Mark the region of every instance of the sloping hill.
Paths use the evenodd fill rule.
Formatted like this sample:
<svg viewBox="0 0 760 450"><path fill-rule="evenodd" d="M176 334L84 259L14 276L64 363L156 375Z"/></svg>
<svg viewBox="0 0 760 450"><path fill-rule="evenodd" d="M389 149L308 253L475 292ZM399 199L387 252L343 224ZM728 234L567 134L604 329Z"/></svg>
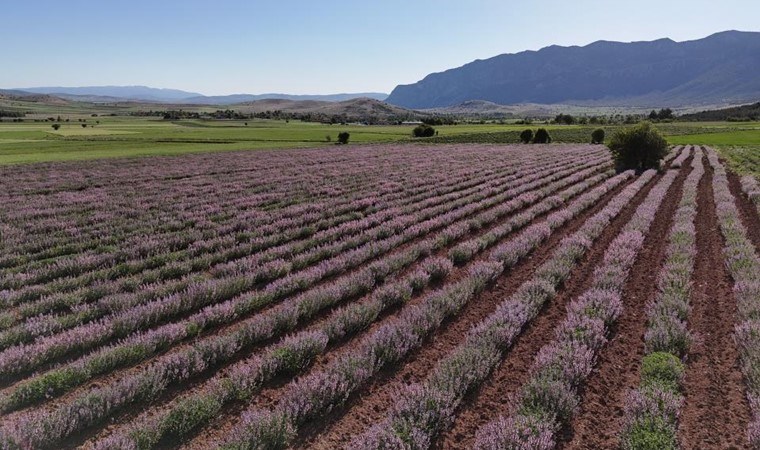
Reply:
<svg viewBox="0 0 760 450"><path fill-rule="evenodd" d="M456 105L472 100L483 100L505 105L520 103L546 104L588 102L603 105L675 106L724 103L743 103L760 100L760 33L730 31L715 34L703 39L678 43L669 39L628 43L600 41L581 47L550 46L540 50L501 55L484 60L478 60L458 68L428 75L416 84L396 86L386 102L409 108L432 108Z"/></svg>
<svg viewBox="0 0 760 450"><path fill-rule="evenodd" d="M389 94L369 92L367 93L348 93L317 95L297 95L276 93L258 94L240 94L221 96L204 96L188 98L183 100L185 103L194 104L219 105L226 105L263 100L277 99L284 100L303 101L312 100L317 101L336 102L349 100L366 97L382 101L386 99Z"/></svg>
<svg viewBox="0 0 760 450"><path fill-rule="evenodd" d="M697 121L722 121L726 120L735 121L749 121L760 120L760 102L757 103L729 108L714 110L707 110L696 113L684 115L680 118L684 120Z"/></svg>
<svg viewBox="0 0 760 450"><path fill-rule="evenodd" d="M289 113L318 114L327 116L338 115L345 115L353 117L365 116L382 118L393 117L405 117L416 113L408 109L388 104L379 100L368 98L358 98L339 102L304 100L271 99L242 103L234 105L235 110L248 113L259 113L269 111L280 111Z"/></svg>

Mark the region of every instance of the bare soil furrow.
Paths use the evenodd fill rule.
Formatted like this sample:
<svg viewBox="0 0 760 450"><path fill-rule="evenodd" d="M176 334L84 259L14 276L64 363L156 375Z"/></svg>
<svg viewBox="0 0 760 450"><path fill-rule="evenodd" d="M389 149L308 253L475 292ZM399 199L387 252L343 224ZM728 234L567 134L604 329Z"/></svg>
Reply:
<svg viewBox="0 0 760 450"><path fill-rule="evenodd" d="M639 385L641 361L644 355L644 337L647 321L646 308L648 303L654 299L657 291L657 277L666 256L665 252L670 228L681 197L684 180L690 171L691 155L685 163L656 214L642 248L631 270L631 274L624 287L622 299L624 309L615 326L611 329L609 341L601 351L595 368L582 392L580 409L558 441L558 448L575 449L618 448L627 392Z"/></svg>
<svg viewBox="0 0 760 450"><path fill-rule="evenodd" d="M744 385L739 366L738 353L732 336L736 319L736 305L732 288L733 282L725 266L722 249L723 245L716 214L712 187L713 171L709 164L705 164L706 173L699 187L696 227L697 237L697 252L691 299L692 308L689 315L688 325L697 338L690 351L684 385L685 403L682 410L679 428L679 438L683 448L718 449L736 449L747 448L746 433L749 416L749 408L744 393Z"/></svg>

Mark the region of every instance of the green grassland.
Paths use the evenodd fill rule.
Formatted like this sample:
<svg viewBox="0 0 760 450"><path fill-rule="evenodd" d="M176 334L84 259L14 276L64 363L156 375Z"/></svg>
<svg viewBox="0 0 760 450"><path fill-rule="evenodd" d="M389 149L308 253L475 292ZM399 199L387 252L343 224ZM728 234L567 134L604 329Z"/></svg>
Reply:
<svg viewBox="0 0 760 450"><path fill-rule="evenodd" d="M55 114L42 109L29 116L37 121L27 119L20 123L7 120L0 122L0 164L7 164L73 160L114 157L132 157L154 155L176 155L186 153L329 146L334 145L339 132L349 131L351 144L399 142L454 143L519 143L519 132L526 128L546 127L556 142L589 142L591 133L597 127L590 125L575 126L534 124L528 125L489 123L469 123L436 127L438 135L431 138L416 139L411 136L413 125L383 125L365 126L357 124L342 125L258 119L245 121L229 120L180 120L172 121L155 118L101 115L115 110L106 107L85 109L68 106L58 111L64 120L58 130L54 130L50 121L38 121ZM760 123L732 123L728 122L684 123L675 122L657 125L671 144L703 144L723 148L760 146ZM757 151L735 158L746 166L756 159ZM621 126L604 126L608 137ZM121 114L129 112L125 106Z"/></svg>

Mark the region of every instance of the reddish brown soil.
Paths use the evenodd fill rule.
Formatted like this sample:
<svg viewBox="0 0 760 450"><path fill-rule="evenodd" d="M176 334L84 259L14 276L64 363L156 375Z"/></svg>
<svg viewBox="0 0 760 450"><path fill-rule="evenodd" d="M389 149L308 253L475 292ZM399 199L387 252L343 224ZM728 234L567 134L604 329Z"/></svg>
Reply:
<svg viewBox="0 0 760 450"><path fill-rule="evenodd" d="M146 407L160 408L167 402L179 394L193 389L213 375L224 371L233 364L250 356L273 342L279 340L280 335L252 346L226 362L180 383L173 384L157 398L146 404L125 408L112 416L110 422L103 427L92 427L84 432L78 433L67 442L76 445L102 438L108 435L121 424L129 422L145 411ZM49 410L53 409L62 402L68 401L77 396L84 390L103 385L123 377L128 373L136 373L153 364L155 360L166 352L160 352L156 355L132 367L122 369L96 378L52 401L40 406ZM377 259L393 254L397 254L420 242L430 236L426 235L416 238L368 261L360 266L351 268L340 274L329 277L316 283L315 286L325 285L335 278L358 271ZM267 311L275 306L276 302L257 311L212 329L203 336L220 335L240 327L242 323L247 317ZM352 298L319 313L308 323L299 324L292 332L296 332L309 327L327 317L332 310L356 299ZM176 352L193 345L193 341L184 341L167 351ZM319 356L315 365L317 368L332 358L333 353ZM240 412L244 409L242 405L230 405L229 412ZM417 268L419 260L401 272L406 273ZM445 282L451 282L463 276L463 272L458 277L453 274ZM502 223L511 217L507 216L497 221L492 227ZM448 247L439 252L444 256L453 243ZM11 414L19 414L29 408L24 408ZM486 228L477 234L483 233L491 228ZM268 400L267 395L262 395L260 399L264 398ZM457 241L461 241L472 236L467 236ZM494 207L488 207L485 211ZM267 394L268 390L262 393ZM558 167L558 171L563 169Z"/></svg>
<svg viewBox="0 0 760 450"><path fill-rule="evenodd" d="M692 307L689 317L689 327L698 337L697 342L691 347L684 385L686 399L680 420L679 437L683 448L718 449L729 449L747 448L746 433L749 416L749 410L744 394L744 385L738 363L738 354L733 338L733 329L736 319L736 305L732 290L732 281L724 263L722 248L723 244L718 225L712 188L712 168L706 164L706 172L699 189L697 225L697 254L691 299Z"/></svg>
<svg viewBox="0 0 760 450"><path fill-rule="evenodd" d="M263 408L273 408L286 389L287 382L293 379L288 377L281 380L276 380L256 395L250 403L236 402L226 406L224 413L212 425L207 435L197 437L186 447L204 449L208 441L222 436L234 426L240 413L251 406ZM331 362L335 357L350 349L360 341L360 337L369 333L400 314L402 308L398 306L385 312L363 332L353 336L332 346L326 354L319 355L309 372L319 371ZM450 248L459 242L481 235L510 219L512 215L508 215L490 226L465 236L435 253L439 256L445 256ZM445 283L453 283L465 276L466 270L462 268L457 268L445 279ZM325 320L328 313L323 313L302 327L314 329ZM419 303L427 292L440 286L439 282L435 283L411 300L407 304ZM175 391L186 391L198 385L197 380L193 383L183 383ZM419 267L419 261L401 271L401 273L409 273ZM539 216L527 225L523 229L532 224L542 221L550 212ZM161 398L172 398L173 394ZM160 448L172 448L170 445ZM615 192L623 188L619 186ZM162 406L154 405L157 409ZM608 193L609 199L613 195ZM123 423L123 419L116 422Z"/></svg>
<svg viewBox="0 0 760 450"><path fill-rule="evenodd" d="M739 176L732 172L728 172L728 176L730 189L736 200L736 204L739 210L742 222L747 230L749 238L754 244L756 251L760 253L760 214L757 208L747 197L742 191L741 188Z"/></svg>
<svg viewBox="0 0 760 450"><path fill-rule="evenodd" d="M567 303L590 287L593 271L601 261L607 247L631 217L659 178L658 176L654 181L650 182L610 224L594 244L571 274L559 295L551 303L547 305L538 317L529 324L508 352L505 358L485 383L479 388L466 396L458 413L453 427L442 434L436 442L436 448L470 448L473 444L476 432L482 426L500 415L508 413L511 401L518 388L527 380L533 359L540 349L552 340L554 327L565 317Z"/></svg>
<svg viewBox="0 0 760 450"><path fill-rule="evenodd" d="M434 365L460 343L462 337L470 327L491 313L498 304L514 292L519 285L530 277L535 269L548 258L555 247L562 239L579 228L586 218L595 213L611 198L623 188L620 187L607 195L596 205L558 231L535 252L512 270L507 272L489 289L466 305L456 318L447 322L418 350L411 355L403 365L383 372L357 396L351 399L344 407L328 416L324 420L306 427L297 443L297 447L333 449L341 447L347 443L357 434L384 417L404 387L412 383L423 381Z"/></svg>
<svg viewBox="0 0 760 450"><path fill-rule="evenodd" d="M644 355L644 335L646 328L646 306L656 295L656 281L665 257L668 234L673 222L673 216L681 197L683 183L690 170L691 156L684 164L655 216L641 250L632 268L631 273L623 289L623 312L611 330L608 342L599 354L597 365L582 392L580 409L560 438L558 448L576 449L618 448L626 396L629 391L638 385L641 361Z"/></svg>

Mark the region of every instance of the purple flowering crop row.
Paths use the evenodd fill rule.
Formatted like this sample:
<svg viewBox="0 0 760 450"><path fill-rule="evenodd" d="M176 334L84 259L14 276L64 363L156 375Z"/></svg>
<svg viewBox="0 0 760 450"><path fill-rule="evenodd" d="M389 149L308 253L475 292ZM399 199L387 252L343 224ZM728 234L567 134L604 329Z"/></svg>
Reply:
<svg viewBox="0 0 760 450"><path fill-rule="evenodd" d="M364 339L356 350L345 353L324 370L307 376L292 384L272 413L249 411L223 448L253 448L282 445L277 443L259 439L269 439L262 432L271 417L285 417L293 429L341 404L384 366L400 361L407 353L421 344L424 337L438 327L444 318L457 313L470 298L485 288L486 284L508 268L514 265L548 237L561 223L557 221L554 229L545 223L534 224L509 242L515 242L510 252L494 250L489 260L476 262L468 268L468 277L431 294L417 307L403 310L400 319L386 325L373 334ZM579 197L578 204L589 206L595 202ZM617 177L619 181L632 175L628 173ZM603 194L604 190L601 186L599 192Z"/></svg>
<svg viewBox="0 0 760 450"><path fill-rule="evenodd" d="M206 235L200 245L191 245L189 255L196 257L190 261L178 259L179 253L167 254L168 250L161 251L160 260L145 259L132 265L126 264L101 272L113 284L111 272L115 275L138 273L144 280L169 275L174 276L193 270L204 269L211 264L235 259L302 236L314 227L318 230L322 227L336 224L333 214L337 211L345 216L349 213L366 210L369 206L379 210L382 191L374 195L348 204L348 208L343 212L339 201L334 207L321 204L320 210L303 210L301 215L294 217L287 216L281 220L273 220L279 217L278 211L274 211L265 223L245 224L256 231L256 238L246 231L244 242L240 243L240 232L235 236L221 236L211 239ZM451 180L453 187L424 186L416 195L409 199L402 194L412 194L417 191L397 193L394 200L402 202L389 204L385 216L378 217L382 210L362 219L361 223L368 225L380 223L396 215L412 212L395 209L405 204L413 206L421 200L420 207L430 206L431 195L441 203L452 199L451 195L465 195L521 177L520 168L531 171L540 168L563 167L559 161L541 167L542 159L535 162L526 161L504 174L465 178L466 192L459 193L456 176ZM37 297L45 292L55 293L58 298L70 287L76 287L83 283L90 283L98 280L98 273L90 272L79 278L66 278L46 286L36 285L9 293L6 301L12 303ZM140 268L149 269L169 256L168 267L153 269L147 272L139 273ZM351 222L346 230L336 230L338 238L348 231L359 232ZM305 241L317 245L325 236L315 235ZM70 295L57 302L45 298L45 304L59 305L63 299L71 302ZM324 216L332 219L329 223L321 224L317 220ZM352 216L338 217L337 224ZM186 235L175 232L171 237L183 237ZM167 239L157 241L153 238L147 241L166 243ZM205 250L213 251L212 255L203 255ZM34 308L30 311L40 313L39 308ZM488 181L484 186L477 181ZM103 289L101 282L98 286L99 291ZM227 251L221 251L230 246ZM392 188L398 189L394 184Z"/></svg>
<svg viewBox="0 0 760 450"><path fill-rule="evenodd" d="M741 178L741 184L742 190L753 203L756 207L759 214L760 214L760 184L754 176L750 175L746 175Z"/></svg>
<svg viewBox="0 0 760 450"><path fill-rule="evenodd" d="M225 403L231 399L241 397L233 395L233 391L237 391L235 382L225 381L229 376L211 378L200 391L173 401L171 407L162 409L161 417L154 414L143 418L133 423L124 431L98 444L99 448L130 448L126 443L130 442L140 448L148 448L169 432L176 438L191 427L179 431L167 424L181 416L183 423L192 420L194 426L199 426L221 409ZM448 259L432 258L425 262L422 269L412 273L399 282L392 282L378 289L364 301L352 304L335 311L322 328L331 342L336 342L363 329L374 321L384 309L408 300L414 291L423 288L432 279L443 280L453 265ZM560 196L565 199L575 195L608 177L610 172L585 179L562 192ZM532 219L554 205L550 197L541 203L531 208L532 212L526 217L512 217L509 222L514 222L513 228ZM605 193L629 178L632 174L628 173L613 178L593 192L593 197L583 204L589 205ZM203 414L188 410L184 405L188 403L196 404L202 401L207 398L207 403L215 407L203 409ZM477 275L479 270L489 271L488 265L481 264L471 269L475 276L488 276L488 274ZM250 362L243 362L237 365L238 370L245 371L250 364L257 365L256 359ZM217 385L225 385L230 392L222 393Z"/></svg>
<svg viewBox="0 0 760 450"><path fill-rule="evenodd" d="M367 242L375 237L400 230L410 225L400 220L394 220L377 228L375 235L365 232L357 239L349 240L343 239L331 248L324 245L315 250L288 261L279 258L296 254L303 249L289 244L256 254L256 265L252 260L244 267L238 269L234 275L244 274L246 280L250 283L256 283L277 277L295 269L302 268L314 261L337 253L342 250ZM152 298L144 295L143 291L141 295L121 296L104 299L89 305L78 305L73 313L65 316L51 315L35 317L26 323L0 333L0 348L6 347L10 344L20 343L41 334L51 334L87 321L93 320L106 314L116 312L114 309L123 310L130 306L134 306ZM391 214L408 214L414 211L394 209ZM337 233L332 233L333 239L347 231L338 227ZM388 216L373 225L382 224L392 217ZM71 300L66 297L59 297L72 307ZM317 235L308 242L319 242ZM217 275L231 275L228 270ZM44 305L50 307L50 303L46 298ZM187 289L187 283L177 284ZM41 312L39 308L34 308L33 312ZM451 201L451 198L445 198L446 201Z"/></svg>
<svg viewBox="0 0 760 450"><path fill-rule="evenodd" d="M6 301L18 301L16 299L24 299L35 298L46 292L50 294L61 295L60 293L79 286L81 282L88 282L96 279L97 272L89 272L82 279L78 278L67 278L59 280L49 285L34 285L20 290L0 293L0 297L11 295ZM144 268L150 268L152 264L158 264L169 261L170 265L164 269L155 269L145 273L140 273L143 281L151 279L143 277L168 276L173 276L191 269L188 262L174 261L176 254L172 254L170 249L162 245L160 257L146 260L149 265ZM290 223L286 221L282 221L271 223L267 226L262 226L254 221L250 223L242 222L245 230L254 229L257 236L263 236L280 231L282 227ZM112 275L121 275L125 270L127 274L133 273L142 267L139 265L121 265L117 268L109 269L115 271ZM325 211L331 211L334 209L323 204L322 207L310 213L304 209L302 216L295 216L295 218L300 220L309 219L312 214L324 214ZM156 239L152 237L149 239L143 239L128 248L134 248L142 246L146 242L155 242L160 243L171 242L171 239ZM363 199L356 207L365 208L373 204L364 202L371 200L375 197L371 196ZM276 210L260 217L269 219L269 216L278 217L278 211ZM169 233L174 232L174 237L184 238L186 233L170 230ZM246 214L236 209L231 215L237 217L242 215L245 221ZM200 260L196 259L195 264L201 264L201 270L203 264L208 264L214 261ZM195 232L194 237L203 237L207 241L210 236L207 236L205 232L202 235ZM235 244L237 239L228 239L224 242ZM241 236L246 236L246 241L251 233L247 231ZM428 186L427 191L432 191L436 189L434 186ZM291 217L286 217L290 222L294 219ZM111 272L103 272L99 272L107 275ZM98 285L98 292L103 288ZM231 228L230 231L234 231L238 228ZM183 246L188 244L183 240ZM523 163L515 164L519 167ZM427 190L422 190L423 195ZM206 211L198 211L202 214ZM241 233L236 233L240 237ZM163 261L168 257L168 261ZM5 321L0 321L3 325ZM68 300L72 299L69 295ZM204 246L195 248L204 248ZM140 264L146 264L145 261Z"/></svg>
<svg viewBox="0 0 760 450"><path fill-rule="evenodd" d="M228 303L208 308L192 318L181 326L168 325L158 330L139 335L113 348L108 348L91 356L68 368L57 369L42 376L23 383L14 391L12 404L36 398L42 391L47 395L65 390L64 386L50 386L50 380L59 380L65 372L67 379L83 380L104 372L104 361L108 361L111 367L120 362L117 355L126 354L134 357L126 358L122 363L135 362L136 353L138 356L165 348L173 342L186 336L190 329L199 328L212 319L218 324L235 318L229 314L240 313ZM468 228L452 225L439 234L439 237L428 240L416 249L410 249L409 255L423 254L430 246L437 247L462 235ZM305 294L293 300L297 305L301 300L314 304L314 299L333 298L322 294L333 292L354 292L347 287L328 290L318 290L311 294ZM372 279L388 272L371 267L366 276L362 275L347 278L345 282L347 286L351 283L370 286L367 282L357 283L357 280ZM511 205L513 209L522 205L518 203ZM505 208L501 213L508 214L510 210ZM7 407L6 398L0 402ZM404 259L410 262L415 259ZM65 386L70 387L72 381ZM44 391L41 386L47 387Z"/></svg>
<svg viewBox="0 0 760 450"><path fill-rule="evenodd" d="M151 326L178 314L189 312L207 305L217 303L219 307L230 307L224 301L229 299L236 304L234 310L244 313L303 290L325 278L339 273L393 249L402 244L494 204L501 197L489 197L489 191L462 202L461 208L450 211L445 205L434 208L435 212L421 212L405 224L406 228L400 233L379 241L373 241L377 236L366 237L365 244L349 251L334 249L335 256L323 260L315 266L283 277L270 283L262 289L251 294L242 294L254 287L257 279L251 274L222 279L213 279L199 285L191 285L181 293L123 310L94 322L72 328L55 335L42 337L33 343L13 346L0 353L0 373L16 373L33 369L46 362L74 351L83 351L106 342L112 337L126 336L130 333ZM533 182L507 189L505 195L511 197L568 175L577 169L573 168L549 175Z"/></svg>
<svg viewBox="0 0 760 450"><path fill-rule="evenodd" d="M680 151L677 156L672 162L670 166L672 168L681 168L684 162L688 159L691 154L693 147L689 146L685 146Z"/></svg>
<svg viewBox="0 0 760 450"><path fill-rule="evenodd" d="M730 189L726 171L714 150L706 147L707 159L714 170L713 181L713 190L715 198L719 226L724 239L723 251L727 266L734 282L734 295L738 305L738 322L735 328L735 339L746 386L751 415L748 432L748 438L751 448L760 449L760 258L741 221L740 214Z"/></svg>
<svg viewBox="0 0 760 450"><path fill-rule="evenodd" d="M556 432L571 419L579 402L578 389L592 371L596 354L606 342L606 332L622 312L622 289L657 211L668 190L679 172L669 170L653 188L628 222L606 250L602 263L595 269L591 287L568 305L566 318L555 328L555 340L540 349L534 360L530 378L519 389L510 418L500 418L485 425L478 432L476 439L476 448L484 450L523 448L530 442L541 449L550 449L556 445Z"/></svg>
<svg viewBox="0 0 760 450"><path fill-rule="evenodd" d="M254 342L269 338L275 333L291 328L300 320L308 318L319 310L332 304L347 296L356 294L357 278L346 279L345 288L336 283L310 295L304 295L271 310L264 315L255 317L230 333L199 342L181 353L173 353L162 358L137 376L132 374L129 378L89 392L60 407L51 413L29 414L16 421L10 428L17 430L17 440L21 442L36 442L32 436L38 435L34 424L43 424L46 429L54 429L69 428L53 424L74 423L78 426L87 426L108 415L122 406L139 398L150 397L163 390L171 382L184 379L228 359L242 348ZM399 259L397 263L411 262L421 255L429 252L430 246L442 245L451 239L431 239L406 253L405 259ZM370 289L381 266L376 265L365 270L364 276L360 273L357 277L366 279L361 290ZM23 400L24 396L42 390L31 387L14 398L5 398L12 404ZM86 401L91 407L96 398L99 406L89 408L85 418L81 416L82 402ZM53 442L61 437L52 432L45 436L43 442ZM428 268L429 275L435 275L436 271ZM467 229L451 230L460 233ZM81 368L72 367L74 372ZM170 331L180 331L174 327Z"/></svg>
<svg viewBox="0 0 760 450"><path fill-rule="evenodd" d="M656 174L653 170L645 173L615 197L599 212L584 223L578 231L563 240L548 260L537 269L532 278L522 284L512 296L500 304L496 311L471 328L463 343L437 364L423 385L412 385L403 397L395 404L387 418L353 440L349 448L356 449L403 448L428 448L436 434L450 425L456 413L456 409L466 394L485 380L523 329L539 312L544 305L556 296L556 291L570 275L573 268L600 235L606 226ZM557 222L555 227L561 226L565 222ZM633 176L629 173L622 176Z"/></svg>
<svg viewBox="0 0 760 450"><path fill-rule="evenodd" d="M382 200L385 194L381 191L372 196L348 203L347 207L338 202L334 205L320 204L313 204L320 209L299 210L300 214L294 217L289 214L284 214L285 209L273 211L269 216L258 221L254 221L246 226L253 227L259 239L265 239L271 241L271 235L279 235L290 228L290 236L282 236L291 238L299 236L307 230L304 225L312 226L319 225L316 219L326 216L331 218L336 211L346 213L364 209ZM389 186L395 194L393 200L400 201L399 207L414 200L418 201L438 191L434 186L425 185L416 190L404 191L399 195L397 184ZM513 179L518 176L513 175L519 171L518 167L523 166L527 169L533 163L528 160L514 168L503 173L491 174L485 177L478 177L474 179L470 177L464 178L465 186L471 190L476 189L480 181L497 182L506 175L512 174ZM208 236L203 236L203 246L192 246L189 255L198 255L195 249L201 249L212 242ZM230 239L224 235L213 238L218 241L227 244L238 244L238 239ZM444 189L454 192L458 191L463 188L457 185L457 180L455 176L452 180L452 186L448 186ZM238 256L240 251L233 248L227 252L229 257ZM91 272L86 274L87 280L96 279L98 274ZM175 232L169 235L173 238L186 236ZM167 238L157 241L153 239L149 241L164 244ZM140 265L126 269L133 272L138 270ZM542 160L538 160L534 163L539 166ZM440 193L441 200L447 200ZM235 227L228 231L238 231ZM245 234L250 239L250 231ZM257 251L261 246L253 246ZM75 263L67 263L78 268ZM162 245L162 254L166 252ZM283 238L279 240L274 242L283 242ZM35 285L35 289L43 288ZM144 263L144 261L137 261L137 263ZM57 291L61 290L57 284ZM394 207L393 203L387 206ZM70 283L75 280L66 280ZM188 247L187 242L183 247ZM400 211L395 211L396 215Z"/></svg>
<svg viewBox="0 0 760 450"><path fill-rule="evenodd" d="M681 361L686 356L693 338L687 327L691 281L697 252L695 223L697 214L697 195L699 183L704 173L701 149L696 149L691 165L692 169L685 181L682 194L669 235L665 261L658 276L656 296L647 309L648 321L645 336L645 356L642 362L640 386L628 393L623 428L621 432L621 444L624 449L633 450L645 447L646 441L651 440L674 448L678 447L677 435L678 418L683 400L681 381L684 367Z"/></svg>

